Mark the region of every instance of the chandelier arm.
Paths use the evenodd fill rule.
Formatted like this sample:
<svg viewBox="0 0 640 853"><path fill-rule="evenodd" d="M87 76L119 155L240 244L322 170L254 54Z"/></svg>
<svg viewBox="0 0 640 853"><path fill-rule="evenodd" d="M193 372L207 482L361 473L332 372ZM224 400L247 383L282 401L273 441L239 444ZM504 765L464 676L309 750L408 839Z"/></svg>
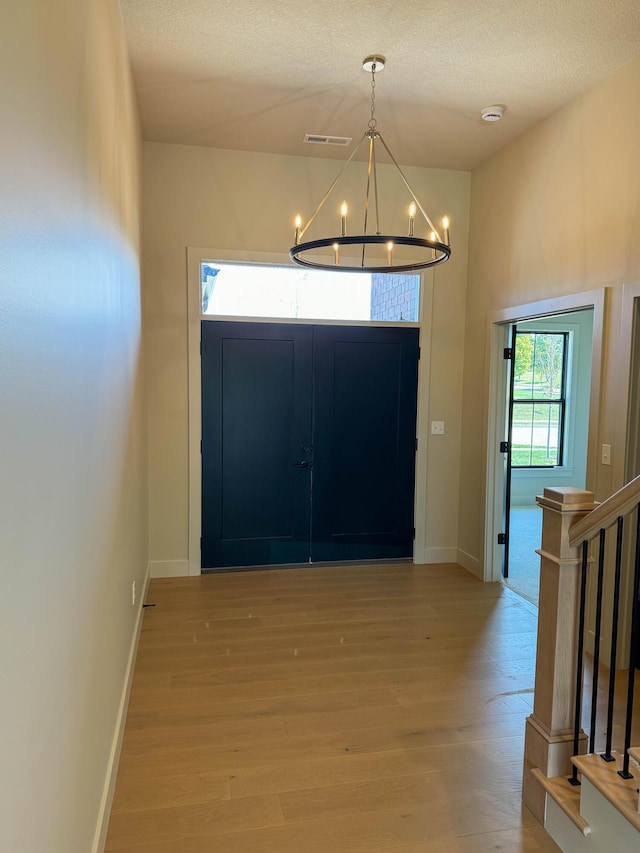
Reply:
<svg viewBox="0 0 640 853"><path fill-rule="evenodd" d="M310 226L326 201L334 188L366 138L368 134L365 133L350 156L345 162L342 168L318 205L310 218L304 227L301 229L299 237L303 236Z"/></svg>
<svg viewBox="0 0 640 853"><path fill-rule="evenodd" d="M369 149L367 169L367 178L364 209L363 235L367 235L368 216L370 193L370 187L372 167L372 160L374 147L374 140L372 135L369 135ZM365 250L366 244L362 243L362 265L364 268L365 258Z"/></svg>
<svg viewBox="0 0 640 853"><path fill-rule="evenodd" d="M377 133L384 147L400 175L406 187L409 191L413 200L425 219L429 227L435 233L438 243L441 239L438 231L425 211L422 206L392 153L386 144L381 134Z"/></svg>
<svg viewBox="0 0 640 853"><path fill-rule="evenodd" d="M376 213L376 233L381 234L379 210L378 192L377 171L377 166L375 154L375 138L374 136L373 153L373 165L374 187L374 193Z"/></svg>

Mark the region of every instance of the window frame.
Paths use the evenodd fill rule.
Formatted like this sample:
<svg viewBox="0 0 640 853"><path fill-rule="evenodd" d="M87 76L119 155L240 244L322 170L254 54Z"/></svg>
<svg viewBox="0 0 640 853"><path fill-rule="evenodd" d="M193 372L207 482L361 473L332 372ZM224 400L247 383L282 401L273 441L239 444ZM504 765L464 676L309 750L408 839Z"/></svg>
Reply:
<svg viewBox="0 0 640 853"><path fill-rule="evenodd" d="M512 410L516 405L530 406L535 410L535 405L557 405L559 409L558 424L558 433L557 462L552 464L516 464L513 460L514 449L513 436L511 436L511 468L521 470L560 468L565 466L565 436L567 425L567 379L570 356L570 338L571 332L564 330L541 330L527 329L520 330L516 328L516 335L513 367L515 371L515 357L517 350L518 337L526 335L533 336L537 335L554 336L563 338L560 395L554 398L546 398L516 399L514 395L511 401ZM530 459L532 454L532 447L530 443Z"/></svg>

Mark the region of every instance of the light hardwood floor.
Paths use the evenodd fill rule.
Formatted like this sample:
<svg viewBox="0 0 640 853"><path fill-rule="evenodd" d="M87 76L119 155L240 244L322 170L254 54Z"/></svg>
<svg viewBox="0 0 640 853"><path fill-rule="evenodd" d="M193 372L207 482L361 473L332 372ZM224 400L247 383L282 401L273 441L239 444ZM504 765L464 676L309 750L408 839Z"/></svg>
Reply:
<svg viewBox="0 0 640 853"><path fill-rule="evenodd" d="M147 601L155 604L145 614L107 843L107 853L358 853L393 851L412 853L476 853L559 850L520 801L524 724L533 700L536 609L499 584L483 584L456 565L418 566L400 564L254 572L152 581Z"/></svg>

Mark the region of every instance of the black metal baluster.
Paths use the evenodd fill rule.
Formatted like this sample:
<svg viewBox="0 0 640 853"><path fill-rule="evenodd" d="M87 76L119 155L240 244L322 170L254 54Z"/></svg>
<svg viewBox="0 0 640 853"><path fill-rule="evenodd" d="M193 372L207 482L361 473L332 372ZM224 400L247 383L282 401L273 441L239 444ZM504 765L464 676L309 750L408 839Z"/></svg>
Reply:
<svg viewBox="0 0 640 853"><path fill-rule="evenodd" d="M601 629L603 602L603 590L605 547L606 529L601 527L598 564L598 572L594 650L593 667L592 692L591 720L590 731L589 752L595 752L596 723L597 715L597 701L599 670L600 644L601 639L600 635Z"/></svg>
<svg viewBox="0 0 640 853"><path fill-rule="evenodd" d="M635 653L638 641L638 632L640 628L638 617L638 597L640 590L640 503L637 508L636 537L635 562L633 592L631 605L633 609L632 616L631 642L629 662L629 672L627 700L623 770L617 772L624 779L634 778L629 771L629 750L631 743L631 735L634 699L635 671Z"/></svg>
<svg viewBox="0 0 640 853"><path fill-rule="evenodd" d="M606 740L606 747L605 752L601 757L608 762L616 761L611 753L615 688L617 648L619 613L620 587L624 519L620 515L617 520L617 532L615 562L614 593L612 616L612 629L609 686Z"/></svg>
<svg viewBox="0 0 640 853"><path fill-rule="evenodd" d="M581 723L583 688L583 666L586 598L588 555L589 542L585 539L582 544L582 561L578 631L578 643L576 673L574 725L574 736L573 755L578 755ZM581 784L578 778L578 769L574 764L569 781L571 785L577 786Z"/></svg>

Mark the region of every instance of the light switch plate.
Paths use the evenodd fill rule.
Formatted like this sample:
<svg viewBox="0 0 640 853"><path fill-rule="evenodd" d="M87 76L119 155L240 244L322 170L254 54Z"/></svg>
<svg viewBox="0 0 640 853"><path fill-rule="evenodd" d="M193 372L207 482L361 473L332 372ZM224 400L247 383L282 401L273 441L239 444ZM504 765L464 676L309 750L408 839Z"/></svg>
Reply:
<svg viewBox="0 0 640 853"><path fill-rule="evenodd" d="M445 429L444 428L444 421L431 421L431 432L433 435L440 434L444 434Z"/></svg>

